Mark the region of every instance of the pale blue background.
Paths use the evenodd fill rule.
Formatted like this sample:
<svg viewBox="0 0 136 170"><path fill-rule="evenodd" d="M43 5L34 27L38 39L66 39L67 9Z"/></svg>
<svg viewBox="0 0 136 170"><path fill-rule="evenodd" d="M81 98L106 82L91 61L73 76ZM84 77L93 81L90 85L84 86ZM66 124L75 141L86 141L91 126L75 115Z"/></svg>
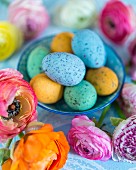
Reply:
<svg viewBox="0 0 136 170"><path fill-rule="evenodd" d="M71 151L69 154L67 162L63 169L64 170L136 170L136 165L134 164L119 162L115 162L111 160L110 160L106 162L98 161L94 161L88 160L79 156L75 154ZM67 116L57 115L53 113L50 113L38 107L38 112L39 114L38 119L43 122L47 123L51 123L55 128L56 131L60 130L64 131L66 135L70 127L71 121L73 117L71 116ZM12 68L17 68L18 61L23 51L31 42L26 44L22 47L20 51L15 54L10 58L4 62L0 62L0 69L5 68L11 67ZM45 36L60 32L63 31L68 30L70 29L54 26L56 25L51 24L49 27L39 38ZM44 0L45 4L47 7L50 14L51 15L55 7L59 4L65 1L66 0ZM109 121L109 117L111 116L115 116L116 114L114 110L114 108L112 108L108 113L108 114L104 122L106 123L106 127L104 127L112 132L113 128L110 124ZM7 12L6 7L1 4L1 0L0 1L0 20L6 20L7 18ZM100 10L106 0L99 0L95 1L97 4L98 10ZM135 6L136 2L135 4L136 0L128 0L129 3L134 3ZM100 112L94 114L95 117L98 118L100 114Z"/></svg>

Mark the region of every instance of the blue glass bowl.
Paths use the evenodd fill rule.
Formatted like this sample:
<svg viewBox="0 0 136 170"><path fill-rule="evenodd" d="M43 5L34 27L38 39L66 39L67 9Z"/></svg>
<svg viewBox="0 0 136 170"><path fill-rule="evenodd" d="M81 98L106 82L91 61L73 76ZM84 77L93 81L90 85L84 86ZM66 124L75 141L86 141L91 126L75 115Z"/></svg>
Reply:
<svg viewBox="0 0 136 170"><path fill-rule="evenodd" d="M48 111L56 113L56 114L71 115L85 114L87 115L98 111L102 109L110 104L118 97L123 85L125 77L125 70L123 64L121 60L118 56L113 50L113 49L106 44L104 43L105 44L105 48L108 60L106 66L113 70L117 75L119 80L119 85L117 91L112 94L108 96L102 97L104 96L98 96L98 98L96 104L90 109L82 112L73 110L65 103L63 99L62 99L58 102L54 104L44 104L40 102L38 102L38 105L42 108ZM28 76L26 68L27 62L28 57L32 50L38 46L41 45L45 46L48 48L50 48L50 44L54 36L49 36L36 41L27 46L22 55L20 58L20 60L18 66L18 70L24 75L24 79L29 82L30 80L29 76Z"/></svg>

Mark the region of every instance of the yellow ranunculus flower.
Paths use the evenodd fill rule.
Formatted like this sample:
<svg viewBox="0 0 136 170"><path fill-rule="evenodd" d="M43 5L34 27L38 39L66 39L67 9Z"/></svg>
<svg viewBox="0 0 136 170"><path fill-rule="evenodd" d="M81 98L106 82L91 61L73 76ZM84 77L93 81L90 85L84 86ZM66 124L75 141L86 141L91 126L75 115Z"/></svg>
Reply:
<svg viewBox="0 0 136 170"><path fill-rule="evenodd" d="M0 61L7 59L9 57L22 45L23 41L23 37L21 31L15 26L8 22L3 21L1 22L0 23Z"/></svg>

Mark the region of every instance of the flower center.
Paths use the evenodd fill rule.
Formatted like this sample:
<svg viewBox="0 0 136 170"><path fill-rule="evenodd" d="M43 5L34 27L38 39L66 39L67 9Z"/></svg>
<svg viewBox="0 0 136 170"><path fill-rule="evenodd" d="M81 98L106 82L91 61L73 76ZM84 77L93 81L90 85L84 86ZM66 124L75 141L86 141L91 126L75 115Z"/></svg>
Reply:
<svg viewBox="0 0 136 170"><path fill-rule="evenodd" d="M83 148L86 153L89 153L89 150L87 148Z"/></svg>
<svg viewBox="0 0 136 170"><path fill-rule="evenodd" d="M115 24L110 20L108 21L111 28L114 29L115 28Z"/></svg>
<svg viewBox="0 0 136 170"><path fill-rule="evenodd" d="M7 111L8 113L8 117L12 117L18 115L20 110L20 101L16 99L14 99L13 103L10 105L9 106Z"/></svg>
<svg viewBox="0 0 136 170"><path fill-rule="evenodd" d="M83 21L87 18L84 17L80 17L79 20L80 21L82 22Z"/></svg>
<svg viewBox="0 0 136 170"><path fill-rule="evenodd" d="M12 104L8 106L7 113L8 111L8 117L3 117L3 119L8 120L12 118L13 118L13 117L18 115L20 111L20 101L16 99L15 98Z"/></svg>
<svg viewBox="0 0 136 170"><path fill-rule="evenodd" d="M136 54L136 44L135 44L132 51L132 55L135 56Z"/></svg>

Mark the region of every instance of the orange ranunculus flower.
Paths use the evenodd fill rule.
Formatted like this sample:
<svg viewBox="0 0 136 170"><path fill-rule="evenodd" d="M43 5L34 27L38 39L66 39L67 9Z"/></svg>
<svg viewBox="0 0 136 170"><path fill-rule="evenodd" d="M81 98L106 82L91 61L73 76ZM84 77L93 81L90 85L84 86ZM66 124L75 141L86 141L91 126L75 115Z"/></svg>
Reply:
<svg viewBox="0 0 136 170"><path fill-rule="evenodd" d="M49 124L45 124L38 130L34 130L27 133L19 142L13 153L12 163L8 170L57 170L63 167L67 159L67 156L70 148L66 138L63 132L53 132L53 126ZM4 169L2 170L6 170L8 169Z"/></svg>
<svg viewBox="0 0 136 170"><path fill-rule="evenodd" d="M2 170L9 170L11 166L12 162L13 161L9 158L7 161L6 160L2 166Z"/></svg>

